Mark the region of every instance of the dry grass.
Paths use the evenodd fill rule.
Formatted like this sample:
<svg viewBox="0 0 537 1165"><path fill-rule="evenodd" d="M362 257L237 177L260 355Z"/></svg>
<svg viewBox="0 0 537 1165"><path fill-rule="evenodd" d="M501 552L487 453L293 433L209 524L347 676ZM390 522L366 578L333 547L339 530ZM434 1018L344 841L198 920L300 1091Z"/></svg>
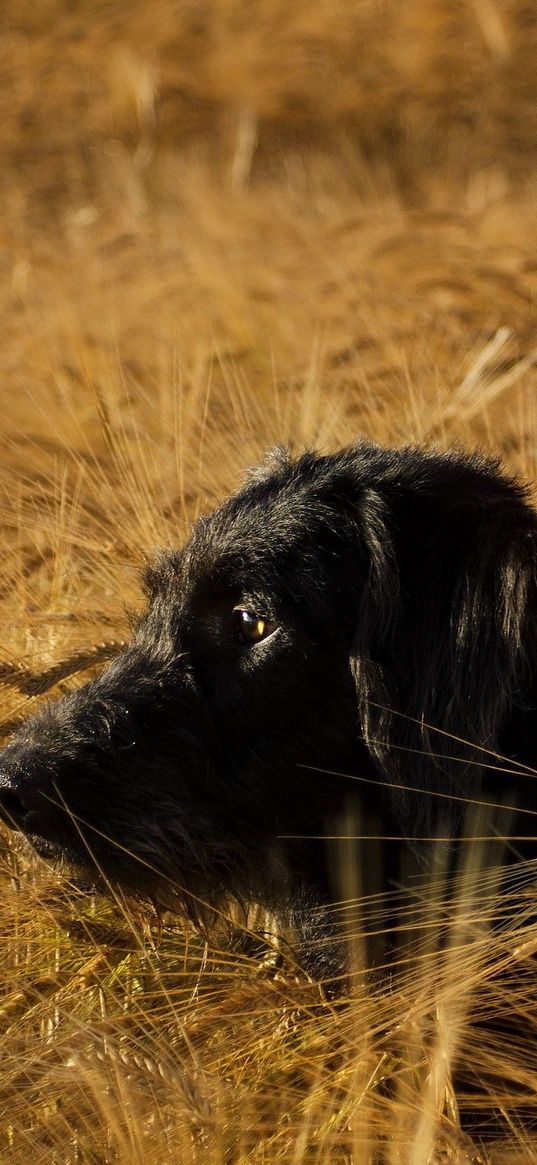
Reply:
<svg viewBox="0 0 537 1165"><path fill-rule="evenodd" d="M535 382L537 15L521 0L384 0L247 3L242 0L98 0L90 6L61 0L4 0L0 30L2 406L0 491L2 644L0 670L4 732L48 692L63 691L109 655L128 632L124 609L139 602L135 568L154 545L178 541L194 515L226 492L266 445L278 440L330 448L366 433L384 442L427 441L499 450L516 471L535 476ZM348 921L356 972L351 997L335 1006L295 968L288 947L257 949L224 927L212 950L177 922L79 895L64 877L42 868L8 836L2 840L0 1158L12 1162L256 1165L419 1165L474 1161L523 1165L536 1160L530 1126L537 1116L537 1077L532 870L516 870L500 911L493 879L469 861L446 899L440 859L436 883L402 889L396 910L409 944L398 974L372 984L363 972L355 918ZM484 1109L491 1094L504 1113L496 1140L484 1148L460 1131L460 1111ZM496 1016L496 1035L487 1035L486 1016Z"/></svg>

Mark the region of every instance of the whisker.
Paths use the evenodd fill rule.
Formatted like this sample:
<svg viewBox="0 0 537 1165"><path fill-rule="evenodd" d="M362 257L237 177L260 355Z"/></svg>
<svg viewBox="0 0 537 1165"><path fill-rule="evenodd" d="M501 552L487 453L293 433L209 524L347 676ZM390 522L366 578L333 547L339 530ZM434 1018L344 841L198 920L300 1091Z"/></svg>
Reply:
<svg viewBox="0 0 537 1165"><path fill-rule="evenodd" d="M299 763L298 767L311 771L352 781L400 791L409 792L458 803L490 809L496 809L506 812L517 812L537 818L537 810L532 810L526 807L488 801L475 798L468 798L452 793L445 793L424 787L407 785L377 778L359 776L308 764Z"/></svg>
<svg viewBox="0 0 537 1165"><path fill-rule="evenodd" d="M395 751L418 755L433 759L444 760L450 763L455 763L479 768L488 772L501 773L516 777L537 778L537 770L532 770L526 765L521 769L514 767L502 767L496 764L488 764L483 761L475 760L452 755L433 752L425 748L422 749L398 744L370 737L367 737L367 742ZM480 746L475 746L468 743L468 748L477 748L481 751ZM497 754L488 755L497 755L499 760L509 760ZM459 738L453 736L454 740L460 743ZM363 736L359 738L365 741Z"/></svg>
<svg viewBox="0 0 537 1165"><path fill-rule="evenodd" d="M311 834L277 834L278 840L285 840L367 841L406 842L410 843L421 842L431 845L438 843L467 843L497 841L504 845L512 841L537 842L537 835L487 835L466 837L455 835L430 835L416 836L412 835L360 834ZM475 804L482 804L480 801Z"/></svg>
<svg viewBox="0 0 537 1165"><path fill-rule="evenodd" d="M477 742L471 741L454 733L427 722L421 718L414 717L407 713L372 700L368 698L367 704L380 710L420 726L447 738L453 740L501 761L509 763L510 758ZM537 771L534 766L526 765L522 762L516 761L520 768L533 775L537 775Z"/></svg>

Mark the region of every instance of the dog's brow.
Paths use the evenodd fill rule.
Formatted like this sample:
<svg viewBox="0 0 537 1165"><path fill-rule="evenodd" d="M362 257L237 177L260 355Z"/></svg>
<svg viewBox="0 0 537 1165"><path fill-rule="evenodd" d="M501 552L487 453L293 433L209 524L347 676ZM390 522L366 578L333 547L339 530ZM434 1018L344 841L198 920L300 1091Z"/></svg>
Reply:
<svg viewBox="0 0 537 1165"><path fill-rule="evenodd" d="M152 560L144 564L141 573L141 584L144 592L150 596L164 589L168 583L179 575L183 569L185 556L183 548L173 549L164 549L157 552Z"/></svg>

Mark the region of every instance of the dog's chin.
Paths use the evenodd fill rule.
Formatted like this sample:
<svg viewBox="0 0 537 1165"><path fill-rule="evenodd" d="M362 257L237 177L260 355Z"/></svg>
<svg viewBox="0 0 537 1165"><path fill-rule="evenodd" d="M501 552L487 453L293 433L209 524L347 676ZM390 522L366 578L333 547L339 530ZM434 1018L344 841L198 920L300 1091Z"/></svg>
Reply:
<svg viewBox="0 0 537 1165"><path fill-rule="evenodd" d="M94 857L83 846L79 848L66 840L52 840L41 833L26 831L23 837L33 853L68 877L70 883L78 889L107 896L134 899L150 903L159 910L187 916L196 924L203 918L212 916L212 909L207 900L209 896L206 890L203 894L189 893L171 878L141 867L133 856L132 864L126 861L121 868L114 853L111 859L105 851Z"/></svg>
<svg viewBox="0 0 537 1165"><path fill-rule="evenodd" d="M38 834L26 834L26 840L35 854L64 873L68 873L70 882L87 892L116 896L134 897L151 902L163 909L174 911L178 909L178 896L173 887L168 886L159 879L144 878L142 885L137 868L119 871L115 862L108 870L106 861L101 864L93 861L87 853L82 854L73 847L52 841Z"/></svg>
<svg viewBox="0 0 537 1165"><path fill-rule="evenodd" d="M51 838L44 832L35 832L30 829L25 831L23 836L31 851L48 864L74 875L77 881L82 880L88 885L97 886L98 881L105 882L98 867L93 861L88 853L66 839Z"/></svg>
<svg viewBox="0 0 537 1165"><path fill-rule="evenodd" d="M59 863L63 857L63 852L61 848L55 844L48 841L42 837L36 834L27 834L27 840L32 850L40 857L55 864Z"/></svg>
<svg viewBox="0 0 537 1165"><path fill-rule="evenodd" d="M87 855L83 856L71 846L52 841L39 834L28 833L25 838L33 853L64 875L68 875L69 883L79 890L89 893L103 894L107 896L114 895L118 892L128 893L128 888L120 884L117 878L109 878L104 871L91 861Z"/></svg>
<svg viewBox="0 0 537 1165"><path fill-rule="evenodd" d="M50 840L42 835L28 832L25 836L33 852L46 861L57 866L72 866L76 868L80 868L86 863L81 863L79 855L76 855L69 847Z"/></svg>

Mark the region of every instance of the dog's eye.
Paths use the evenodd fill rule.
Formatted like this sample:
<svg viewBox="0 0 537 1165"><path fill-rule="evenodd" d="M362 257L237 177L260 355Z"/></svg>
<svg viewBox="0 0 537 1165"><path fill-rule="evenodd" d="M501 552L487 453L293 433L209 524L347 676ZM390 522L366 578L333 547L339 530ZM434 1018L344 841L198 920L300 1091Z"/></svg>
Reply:
<svg viewBox="0 0 537 1165"><path fill-rule="evenodd" d="M236 636L241 643L248 644L256 643L268 637L276 628L276 624L265 618L259 615L253 610L240 607L234 607L233 614Z"/></svg>

